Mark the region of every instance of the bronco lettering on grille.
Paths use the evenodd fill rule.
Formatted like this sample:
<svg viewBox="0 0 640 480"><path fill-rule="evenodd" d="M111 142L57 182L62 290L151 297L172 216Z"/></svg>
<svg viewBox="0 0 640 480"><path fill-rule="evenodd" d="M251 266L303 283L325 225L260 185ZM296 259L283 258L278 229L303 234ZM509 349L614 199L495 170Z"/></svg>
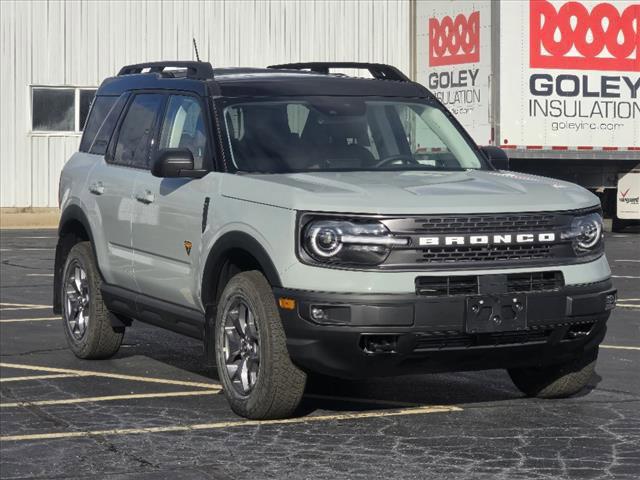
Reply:
<svg viewBox="0 0 640 480"><path fill-rule="evenodd" d="M557 10L548 0L530 0L530 67L535 68L551 68L562 69L640 71L640 5L636 4L630 5L621 12L616 8L615 3L599 3L594 5L590 12L582 3L572 1L564 4Z"/></svg>
<svg viewBox="0 0 640 480"><path fill-rule="evenodd" d="M556 234L550 232L546 233L538 233L534 234L528 233L508 234L486 235L467 235L445 236L427 236L419 238L419 246L435 246L444 245L448 246L459 245L481 245L514 244L541 243L548 243L556 241Z"/></svg>

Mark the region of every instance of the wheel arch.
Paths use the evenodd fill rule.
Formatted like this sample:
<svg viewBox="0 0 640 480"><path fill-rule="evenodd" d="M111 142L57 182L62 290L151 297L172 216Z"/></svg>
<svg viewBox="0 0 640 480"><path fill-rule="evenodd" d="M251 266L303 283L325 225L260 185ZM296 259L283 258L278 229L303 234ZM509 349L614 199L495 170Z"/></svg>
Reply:
<svg viewBox="0 0 640 480"><path fill-rule="evenodd" d="M209 253L203 270L201 290L202 304L206 307L215 305L218 297L229 278L225 278L225 267L232 263L240 268L239 272L250 269L259 269L264 275L272 287L281 287L281 281L277 270L269 254L259 241L249 234L241 231L232 231L224 234L215 242Z"/></svg>
<svg viewBox="0 0 640 480"><path fill-rule="evenodd" d="M61 304L60 289L65 261L69 252L74 245L82 241L89 241L94 249L93 236L87 216L79 206L75 205L69 205L63 212L60 219L58 230L58 241L56 247L54 266L53 299L53 311L57 314L61 314Z"/></svg>

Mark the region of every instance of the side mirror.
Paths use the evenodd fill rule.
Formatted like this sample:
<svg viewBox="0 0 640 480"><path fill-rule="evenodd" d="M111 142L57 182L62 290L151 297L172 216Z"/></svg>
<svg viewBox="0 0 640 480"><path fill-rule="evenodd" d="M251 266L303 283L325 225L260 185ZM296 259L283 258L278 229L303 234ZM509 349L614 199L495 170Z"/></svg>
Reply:
<svg viewBox="0 0 640 480"><path fill-rule="evenodd" d="M493 167L499 170L509 170L509 159L507 155L504 150L498 147L494 146L482 146L481 149L487 159Z"/></svg>
<svg viewBox="0 0 640 480"><path fill-rule="evenodd" d="M207 174L207 170L194 169L194 161L193 156L190 150L185 148L168 148L157 151L152 160L151 171L152 175L161 178L176 178L181 177L200 178Z"/></svg>

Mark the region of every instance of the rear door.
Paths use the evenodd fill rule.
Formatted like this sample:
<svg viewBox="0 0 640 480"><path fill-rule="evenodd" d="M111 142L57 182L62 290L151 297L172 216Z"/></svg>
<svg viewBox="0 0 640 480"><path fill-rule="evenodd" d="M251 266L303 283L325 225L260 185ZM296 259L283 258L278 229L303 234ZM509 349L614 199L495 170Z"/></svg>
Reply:
<svg viewBox="0 0 640 480"><path fill-rule="evenodd" d="M158 178L151 175L149 163L137 175L134 189L135 205L133 224L134 271L139 293L190 308L198 308L196 270L200 260L203 220L216 187L210 174L200 179L184 178ZM209 169L211 164L206 113L202 99L194 95L185 94L169 96L154 150L168 148L189 148L194 158L194 167Z"/></svg>

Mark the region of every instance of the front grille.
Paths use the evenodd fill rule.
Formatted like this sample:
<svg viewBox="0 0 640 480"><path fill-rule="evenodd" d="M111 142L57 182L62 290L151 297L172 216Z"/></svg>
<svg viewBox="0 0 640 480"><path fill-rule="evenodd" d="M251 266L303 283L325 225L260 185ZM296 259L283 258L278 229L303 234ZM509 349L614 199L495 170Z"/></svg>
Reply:
<svg viewBox="0 0 640 480"><path fill-rule="evenodd" d="M420 276L415 279L416 294L431 297L466 295L473 295L496 292L482 292L479 276ZM561 271L549 271L547 272L535 272L495 275L494 283L504 282L504 293L511 293L553 291L563 287L565 283Z"/></svg>
<svg viewBox="0 0 640 480"><path fill-rule="evenodd" d="M441 217L425 217L412 219L414 225L408 227L415 233L444 234L468 233L473 232L493 233L514 232L534 232L547 230L554 225L556 217L552 214L542 213L543 214L495 215L460 215Z"/></svg>
<svg viewBox="0 0 640 480"><path fill-rule="evenodd" d="M465 348L483 346L491 346L517 344L524 344L546 342L549 338L554 328L541 328L518 332L506 332L479 334L470 335L459 331L433 332L421 334L417 336L416 343L413 351L433 350L455 348Z"/></svg>
<svg viewBox="0 0 640 480"><path fill-rule="evenodd" d="M424 351L457 348L463 348L506 345L517 345L547 342L556 328L567 327L565 334L561 341L571 341L591 334L596 323L588 321L567 322L543 325L531 325L527 330L515 332L503 332L476 334L469 334L456 330L436 331L421 333L417 335L413 350L417 352Z"/></svg>
<svg viewBox="0 0 640 480"><path fill-rule="evenodd" d="M532 260L552 258L552 253L551 246L547 244L534 244L530 245L503 245L473 246L463 247L461 246L429 248L421 250L422 256L417 258L415 262L428 264L435 263L472 262L485 262L521 260Z"/></svg>
<svg viewBox="0 0 640 480"><path fill-rule="evenodd" d="M385 269L410 268L450 269L503 267L508 266L533 266L574 263L578 258L571 242L563 238L562 233L567 231L576 215L582 215L582 212L555 212L508 214L469 214L391 217L380 220L394 236L408 238L408 245L393 248L386 259L380 267Z"/></svg>
<svg viewBox="0 0 640 480"><path fill-rule="evenodd" d="M564 281L562 273L558 271L552 271L548 272L537 272L529 273L507 274L507 288L509 293L520 292L551 291L564 287Z"/></svg>
<svg viewBox="0 0 640 480"><path fill-rule="evenodd" d="M472 295L478 293L478 276L426 276L424 277L417 277L415 282L416 286L416 294L426 296L442 296L465 295Z"/></svg>

